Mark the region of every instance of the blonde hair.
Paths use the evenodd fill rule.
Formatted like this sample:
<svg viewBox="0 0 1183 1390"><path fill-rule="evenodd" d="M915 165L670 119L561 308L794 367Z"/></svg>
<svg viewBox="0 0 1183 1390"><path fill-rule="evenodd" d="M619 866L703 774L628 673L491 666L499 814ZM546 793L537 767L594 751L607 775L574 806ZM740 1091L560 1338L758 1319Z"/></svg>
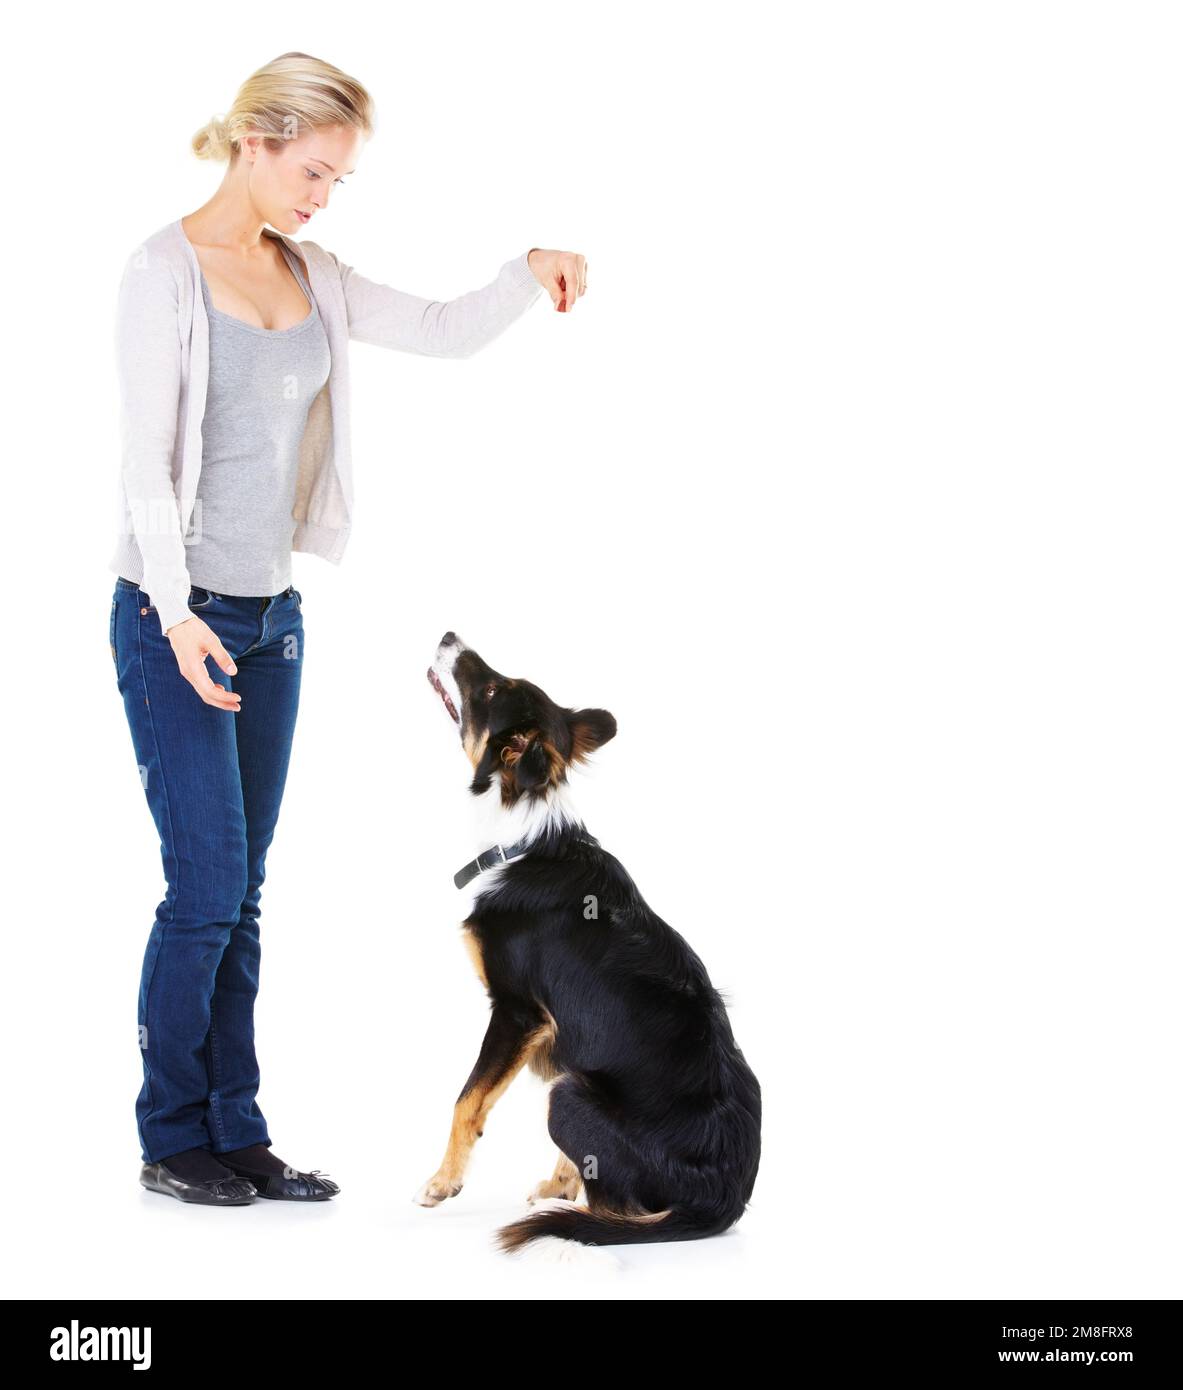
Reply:
<svg viewBox="0 0 1183 1390"><path fill-rule="evenodd" d="M315 127L345 125L361 131L367 138L373 134L373 99L360 83L332 65L304 53L292 52L281 55L253 73L241 86L228 113L214 117L192 136L192 150L199 159L234 161L240 149L243 136L252 131L263 131L267 147L274 153L285 141L294 139Z"/></svg>

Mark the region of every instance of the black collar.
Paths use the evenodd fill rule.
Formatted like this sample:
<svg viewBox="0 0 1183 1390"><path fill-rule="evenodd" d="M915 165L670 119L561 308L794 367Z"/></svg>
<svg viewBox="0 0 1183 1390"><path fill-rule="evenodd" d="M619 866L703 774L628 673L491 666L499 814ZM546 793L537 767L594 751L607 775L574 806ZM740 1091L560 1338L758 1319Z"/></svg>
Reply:
<svg viewBox="0 0 1183 1390"><path fill-rule="evenodd" d="M503 846L499 843L484 851L457 871L454 876L455 887L461 888L482 872L523 856L527 851L528 845L531 841L521 839L511 845ZM584 824L580 821L578 840L598 845L599 841L588 833Z"/></svg>

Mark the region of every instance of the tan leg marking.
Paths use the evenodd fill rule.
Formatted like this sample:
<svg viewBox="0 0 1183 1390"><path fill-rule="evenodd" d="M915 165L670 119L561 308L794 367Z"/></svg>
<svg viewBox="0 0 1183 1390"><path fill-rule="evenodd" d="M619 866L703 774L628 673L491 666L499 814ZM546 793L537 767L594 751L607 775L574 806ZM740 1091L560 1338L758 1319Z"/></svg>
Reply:
<svg viewBox="0 0 1183 1390"><path fill-rule="evenodd" d="M463 934L464 945L468 952L475 970L485 989L488 990L488 979L484 968L482 947L479 940L465 922Z"/></svg>
<svg viewBox="0 0 1183 1390"><path fill-rule="evenodd" d="M575 1201L578 1197L583 1182L577 1166L561 1151L552 1177L539 1183L528 1196L527 1201L532 1202L542 1199L557 1198Z"/></svg>
<svg viewBox="0 0 1183 1390"><path fill-rule="evenodd" d="M544 1005L539 1005L545 1016L548 1031L542 1037L526 1061L531 1071L545 1081L551 1081L561 1074L560 1069L553 1059L553 1049L558 1030L556 1021Z"/></svg>
<svg viewBox="0 0 1183 1390"><path fill-rule="evenodd" d="M418 1204L431 1207L461 1191L467 1165L477 1138L482 1135L489 1113L537 1047L548 1044L553 1037L553 1019L548 1020L522 1037L506 1062L495 1062L482 1069L485 1047L472 1077L455 1105L452 1126L445 1155L437 1172L420 1190L414 1199ZM491 1023L486 1048L495 1025Z"/></svg>

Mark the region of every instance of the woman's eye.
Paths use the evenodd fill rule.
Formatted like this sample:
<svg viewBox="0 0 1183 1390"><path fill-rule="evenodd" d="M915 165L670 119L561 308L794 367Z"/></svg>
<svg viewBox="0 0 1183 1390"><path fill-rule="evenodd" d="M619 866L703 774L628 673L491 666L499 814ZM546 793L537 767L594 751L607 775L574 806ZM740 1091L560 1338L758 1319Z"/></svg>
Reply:
<svg viewBox="0 0 1183 1390"><path fill-rule="evenodd" d="M320 179L322 176L316 171L306 169L305 171L307 176L314 179ZM346 181L344 178L340 178L334 181L343 187Z"/></svg>

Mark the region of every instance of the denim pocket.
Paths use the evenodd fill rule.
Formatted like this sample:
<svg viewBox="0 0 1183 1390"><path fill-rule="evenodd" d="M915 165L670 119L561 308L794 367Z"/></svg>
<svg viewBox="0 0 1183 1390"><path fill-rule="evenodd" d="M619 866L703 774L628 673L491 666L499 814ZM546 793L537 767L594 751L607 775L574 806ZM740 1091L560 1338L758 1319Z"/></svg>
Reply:
<svg viewBox="0 0 1183 1390"><path fill-rule="evenodd" d="M117 597L112 597L109 631L109 641L112 659L117 667L116 644Z"/></svg>
<svg viewBox="0 0 1183 1390"><path fill-rule="evenodd" d="M202 609L211 605L217 596L214 592L200 586L191 586L187 604L190 609ZM142 616L156 612L156 606L152 604L148 595L142 590L137 591L141 603L140 612Z"/></svg>

